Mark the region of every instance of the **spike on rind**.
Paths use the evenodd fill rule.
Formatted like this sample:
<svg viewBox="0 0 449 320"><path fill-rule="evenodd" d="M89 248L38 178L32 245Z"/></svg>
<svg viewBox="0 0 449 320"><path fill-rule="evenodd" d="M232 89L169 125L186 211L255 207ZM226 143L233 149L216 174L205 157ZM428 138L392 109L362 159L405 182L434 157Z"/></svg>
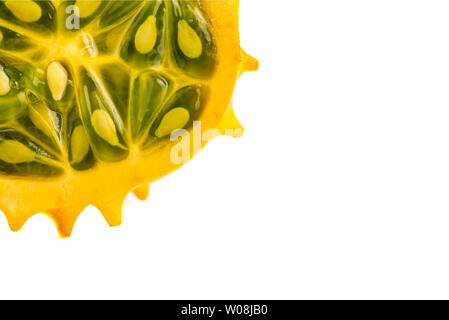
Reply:
<svg viewBox="0 0 449 320"><path fill-rule="evenodd" d="M230 106L219 123L217 127L217 128L220 132L222 135L226 135L234 137L240 137L243 135L244 129L240 123L236 116L233 108L231 103L231 105Z"/></svg>
<svg viewBox="0 0 449 320"><path fill-rule="evenodd" d="M149 195L149 184L145 184L136 188L132 191L135 196L140 200L143 201L147 199Z"/></svg>
<svg viewBox="0 0 449 320"><path fill-rule="evenodd" d="M6 210L3 210L4 213L8 222L9 228L10 226L11 231L16 232L20 231L28 219L32 217L36 213L22 212L20 211L10 212Z"/></svg>
<svg viewBox="0 0 449 320"><path fill-rule="evenodd" d="M259 68L259 61L250 55L246 53L242 48L241 50L241 54L240 75L244 73L245 72L257 71Z"/></svg>
<svg viewBox="0 0 449 320"><path fill-rule="evenodd" d="M100 204L100 203L96 204L95 206L102 214L109 226L113 227L121 225L122 219L122 208L126 195L124 196L119 196L109 201Z"/></svg>
<svg viewBox="0 0 449 320"><path fill-rule="evenodd" d="M82 212L86 206L81 206L77 207L61 208L49 210L46 214L48 216L53 220L58 231L59 237L63 239L70 237L74 226L77 219Z"/></svg>

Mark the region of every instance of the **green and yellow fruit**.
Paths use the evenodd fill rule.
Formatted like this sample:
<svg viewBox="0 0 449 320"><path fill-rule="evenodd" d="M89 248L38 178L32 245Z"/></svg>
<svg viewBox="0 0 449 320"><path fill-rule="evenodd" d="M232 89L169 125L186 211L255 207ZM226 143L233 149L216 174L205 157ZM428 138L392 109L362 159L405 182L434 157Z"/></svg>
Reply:
<svg viewBox="0 0 449 320"><path fill-rule="evenodd" d="M147 198L149 184L180 167L212 138L230 129L241 129L231 106L231 99L236 81L243 72L257 69L258 63L240 49L238 31L238 0L232 0L142 0L110 1L88 0L62 1L0 0L0 208L5 214L13 231L19 230L30 216L42 212L54 220L61 237L68 237L79 214L90 204L97 207L111 226L120 225L122 201L131 190L141 199ZM188 136L188 151L178 160L178 139ZM198 129L200 141L193 141L198 133L191 134ZM194 127L201 122L200 129Z"/></svg>

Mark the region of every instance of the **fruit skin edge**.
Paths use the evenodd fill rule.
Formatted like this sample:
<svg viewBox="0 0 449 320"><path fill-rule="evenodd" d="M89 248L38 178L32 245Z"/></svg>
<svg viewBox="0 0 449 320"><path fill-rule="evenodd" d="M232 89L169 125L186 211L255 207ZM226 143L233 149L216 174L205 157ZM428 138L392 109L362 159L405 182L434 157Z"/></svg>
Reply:
<svg viewBox="0 0 449 320"><path fill-rule="evenodd" d="M28 219L38 213L43 213L53 220L61 238L70 237L77 218L87 206L94 205L103 215L110 227L121 225L121 211L123 202L131 190L139 200L145 200L148 196L150 183L180 168L183 164L177 165L170 162L170 151L175 143L167 143L152 152L142 152L135 147L130 150L130 155L126 160L116 163L103 163L99 166L84 172L69 171L64 177L51 180L32 180L15 177L11 179L7 177L0 178L0 208L5 215L12 231L16 232L20 230ZM205 1L204 6L207 14L214 19L214 30L217 40L217 47L221 48L217 53L217 67L216 74L209 84L212 89L210 98L200 119L202 126L202 132L216 128L223 136L227 130L243 129L236 117L230 101L237 79L246 71L257 71L258 61L244 52L240 47L238 35L238 0ZM201 149L208 142L202 141ZM190 146L194 146L191 140Z"/></svg>

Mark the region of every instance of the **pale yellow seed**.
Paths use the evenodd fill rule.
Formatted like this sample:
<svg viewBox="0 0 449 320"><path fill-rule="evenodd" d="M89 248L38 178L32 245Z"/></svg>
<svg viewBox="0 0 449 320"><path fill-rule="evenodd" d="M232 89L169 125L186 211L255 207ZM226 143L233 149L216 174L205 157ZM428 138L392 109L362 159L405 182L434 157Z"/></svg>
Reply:
<svg viewBox="0 0 449 320"><path fill-rule="evenodd" d="M90 149L90 147L85 130L82 125L78 125L73 131L71 138L71 147L72 163L75 164L80 163L86 156Z"/></svg>
<svg viewBox="0 0 449 320"><path fill-rule="evenodd" d="M54 100L56 101L60 101L65 93L68 81L68 76L67 72L63 66L59 62L53 61L55 62L50 63L47 69L47 81Z"/></svg>
<svg viewBox="0 0 449 320"><path fill-rule="evenodd" d="M93 14L98 8L100 6L101 2L102 1L96 0L77 0L75 4L79 9L80 13L80 18L86 18Z"/></svg>
<svg viewBox="0 0 449 320"><path fill-rule="evenodd" d="M105 111L101 109L96 109L92 115L92 124L97 134L111 145L115 146L119 145L119 141L116 132L116 128L114 123L112 119L109 114Z"/></svg>
<svg viewBox="0 0 449 320"><path fill-rule="evenodd" d="M53 137L55 134L55 126L56 128L54 114L47 106L40 102L41 103L37 103L30 107L30 118L33 123L37 128L48 136Z"/></svg>
<svg viewBox="0 0 449 320"><path fill-rule="evenodd" d="M13 140L4 140L0 142L0 160L13 164L17 164L21 163L30 162L34 160L35 156L34 152L21 143Z"/></svg>
<svg viewBox="0 0 449 320"><path fill-rule="evenodd" d="M184 128L190 119L190 115L187 109L181 108L174 108L167 113L163 118L159 126L155 131L155 135L160 138L164 137L170 134L175 130Z"/></svg>
<svg viewBox="0 0 449 320"><path fill-rule="evenodd" d="M62 0L52 0L52 2L55 8L56 8L60 5L60 1Z"/></svg>
<svg viewBox="0 0 449 320"><path fill-rule="evenodd" d="M8 76L4 71L4 70L0 68L0 96L8 94L11 89L10 84L10 80Z"/></svg>
<svg viewBox="0 0 449 320"><path fill-rule="evenodd" d="M157 40L157 32L156 19L154 16L150 16L138 29L136 33L134 42L137 51L142 54L146 54L153 50Z"/></svg>
<svg viewBox="0 0 449 320"><path fill-rule="evenodd" d="M9 0L5 2L6 7L19 19L25 22L29 23L38 21L42 17L42 12L41 8L38 4L33 1L29 0L19 0L21 1L13 0Z"/></svg>
<svg viewBox="0 0 449 320"><path fill-rule="evenodd" d="M191 27L186 20L182 20L178 22L178 43L179 47L185 56L192 59L198 58L201 56L203 49L202 43L200 38L192 27Z"/></svg>

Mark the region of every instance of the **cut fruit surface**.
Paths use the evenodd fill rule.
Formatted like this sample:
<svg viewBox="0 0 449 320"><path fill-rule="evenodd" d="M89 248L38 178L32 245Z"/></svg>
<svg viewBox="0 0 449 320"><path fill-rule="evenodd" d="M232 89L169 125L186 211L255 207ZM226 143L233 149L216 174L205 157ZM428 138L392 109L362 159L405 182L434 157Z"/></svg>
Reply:
<svg viewBox="0 0 449 320"><path fill-rule="evenodd" d="M213 137L230 129L241 129L230 104L236 80L244 71L257 70L257 61L244 53L240 48L238 32L238 0L232 0L122 0L110 1L88 0L64 1L0 0L0 208L5 214L12 229L19 230L29 217L37 213L46 214L54 220L61 237L68 237L78 216L88 204L98 207L111 227L120 224L122 201L131 190L140 200L148 196L148 184L179 168L186 161L173 161L173 148L178 144L179 132L190 138L188 159L195 155L194 124L200 122L199 146L203 147L209 140L200 137Z"/></svg>

